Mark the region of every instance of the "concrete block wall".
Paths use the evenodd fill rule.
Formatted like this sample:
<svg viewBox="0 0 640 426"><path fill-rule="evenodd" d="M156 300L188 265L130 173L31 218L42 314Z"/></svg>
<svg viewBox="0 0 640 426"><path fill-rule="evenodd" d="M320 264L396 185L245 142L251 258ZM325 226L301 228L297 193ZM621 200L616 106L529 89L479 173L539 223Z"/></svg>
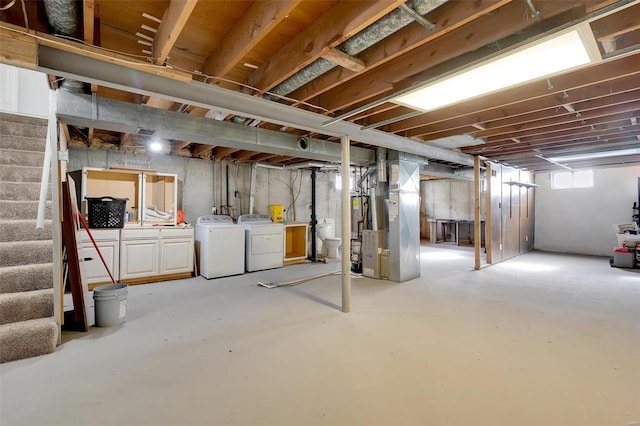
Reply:
<svg viewBox="0 0 640 426"><path fill-rule="evenodd" d="M185 211L188 222L194 223L199 216L210 214L213 206L219 207L227 204L226 185L226 161L215 162L176 156L146 154L142 155L110 150L101 150L89 148L69 148L69 157L68 170L73 171L87 167L106 168L128 164L145 163L159 172L177 174L179 180L178 195L178 207ZM309 170L281 170L258 168L257 171L254 213L269 214L269 204L283 204L287 210L287 220L292 221L309 222L311 215L311 174ZM337 236L341 229L340 192L335 190L336 172L318 172L317 177L317 218L335 218ZM251 175L251 166L233 163L229 163L229 196L228 201L234 210L234 215L249 213L249 202ZM235 197L235 190L239 191L239 196ZM295 218L294 212L293 198L295 202ZM293 188L293 197L289 188Z"/></svg>

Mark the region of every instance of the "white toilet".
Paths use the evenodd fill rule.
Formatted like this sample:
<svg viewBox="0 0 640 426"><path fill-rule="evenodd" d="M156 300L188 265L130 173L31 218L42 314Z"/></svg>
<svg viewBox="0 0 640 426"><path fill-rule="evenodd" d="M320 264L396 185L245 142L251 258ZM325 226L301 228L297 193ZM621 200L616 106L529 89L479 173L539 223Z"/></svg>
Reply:
<svg viewBox="0 0 640 426"><path fill-rule="evenodd" d="M341 239L334 236L335 222L333 218L327 218L325 219L320 219L316 225L317 233L317 244L319 248L319 252L328 258L339 258L339 249L341 245Z"/></svg>

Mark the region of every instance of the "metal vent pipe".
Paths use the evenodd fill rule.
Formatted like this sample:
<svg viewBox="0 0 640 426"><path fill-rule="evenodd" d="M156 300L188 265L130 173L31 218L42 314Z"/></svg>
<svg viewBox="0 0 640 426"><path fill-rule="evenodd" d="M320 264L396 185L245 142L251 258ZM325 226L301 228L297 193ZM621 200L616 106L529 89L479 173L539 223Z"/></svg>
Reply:
<svg viewBox="0 0 640 426"><path fill-rule="evenodd" d="M80 2L76 0L43 0L47 19L55 34L82 40L81 16L80 11ZM87 93L86 84L80 81L68 79L64 79L60 85L61 89L71 92L80 93Z"/></svg>
<svg viewBox="0 0 640 426"><path fill-rule="evenodd" d="M379 20L373 23L351 38L339 45L337 49L351 56L355 56L413 22L414 18L400 8L396 8ZM336 64L320 57L309 65L270 90L270 92L283 96L288 94L334 68ZM425 15L446 2L448 0L411 0L405 4L421 15Z"/></svg>

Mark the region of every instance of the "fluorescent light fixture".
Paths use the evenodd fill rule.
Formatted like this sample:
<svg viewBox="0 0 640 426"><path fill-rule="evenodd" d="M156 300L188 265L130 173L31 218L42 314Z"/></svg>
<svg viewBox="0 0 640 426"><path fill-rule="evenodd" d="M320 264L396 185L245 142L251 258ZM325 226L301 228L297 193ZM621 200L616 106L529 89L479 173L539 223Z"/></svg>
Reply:
<svg viewBox="0 0 640 426"><path fill-rule="evenodd" d="M632 155L640 154L640 148L632 148L630 149L615 150L609 151L604 151L580 154L561 156L551 157L547 157L548 160L556 162L568 162L584 160L596 159L614 157Z"/></svg>
<svg viewBox="0 0 640 426"><path fill-rule="evenodd" d="M157 141L152 141L149 145L149 149L152 151L157 152L161 151L163 147L162 143L161 143Z"/></svg>
<svg viewBox="0 0 640 426"><path fill-rule="evenodd" d="M395 98L393 102L412 108L427 112L465 100L496 92L500 90L545 77L601 60L595 39L588 25L583 25L543 38L533 43L511 51L488 61L437 80Z"/></svg>

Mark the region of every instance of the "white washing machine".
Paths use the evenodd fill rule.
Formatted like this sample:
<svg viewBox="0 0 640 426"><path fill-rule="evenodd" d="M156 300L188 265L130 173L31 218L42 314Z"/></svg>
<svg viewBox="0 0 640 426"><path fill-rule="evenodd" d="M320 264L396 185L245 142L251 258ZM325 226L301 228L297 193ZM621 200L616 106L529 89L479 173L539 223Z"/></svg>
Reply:
<svg viewBox="0 0 640 426"><path fill-rule="evenodd" d="M220 215L207 215L198 218L195 229L195 247L200 269L200 274L207 279L240 274L244 273L245 263L245 230L243 226L235 224L230 216Z"/></svg>
<svg viewBox="0 0 640 426"><path fill-rule="evenodd" d="M284 225L281 223L273 223L268 215L254 214L246 214L240 216L237 220L238 224L244 226L245 230L245 268L247 272L257 271L267 269L282 267L284 255Z"/></svg>

